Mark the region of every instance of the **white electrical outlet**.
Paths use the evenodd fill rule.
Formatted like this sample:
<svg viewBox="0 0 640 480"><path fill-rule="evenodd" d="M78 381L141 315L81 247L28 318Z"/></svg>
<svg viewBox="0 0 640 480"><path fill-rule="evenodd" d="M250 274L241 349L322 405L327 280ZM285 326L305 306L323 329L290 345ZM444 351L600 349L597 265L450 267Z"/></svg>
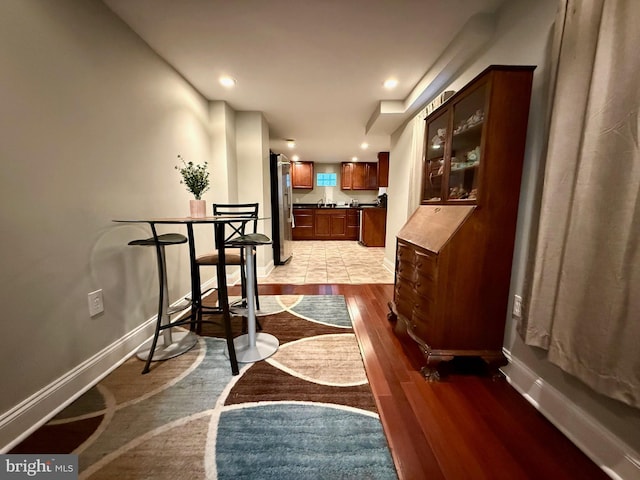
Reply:
<svg viewBox="0 0 640 480"><path fill-rule="evenodd" d="M517 317L521 317L522 313L522 297L518 295L514 295L513 312L513 316Z"/></svg>
<svg viewBox="0 0 640 480"><path fill-rule="evenodd" d="M89 312L91 317L92 317L104 311L102 289L94 291L88 294L88 298Z"/></svg>

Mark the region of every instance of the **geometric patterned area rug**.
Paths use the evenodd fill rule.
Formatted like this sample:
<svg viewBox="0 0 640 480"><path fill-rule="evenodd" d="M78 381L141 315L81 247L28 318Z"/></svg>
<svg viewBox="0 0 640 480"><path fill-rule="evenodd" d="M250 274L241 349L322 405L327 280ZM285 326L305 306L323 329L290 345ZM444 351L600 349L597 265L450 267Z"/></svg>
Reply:
<svg viewBox="0 0 640 480"><path fill-rule="evenodd" d="M187 353L166 361L152 363L151 372L141 376L142 362L133 356L14 449L11 453L78 453L81 479L292 479L398 479L368 382L344 297L336 295L281 295L260 297L259 320L263 330L277 337L280 343L278 351L266 361L242 365L239 376L232 376L220 328L206 323L196 346ZM241 323L238 318L233 327L240 333Z"/></svg>

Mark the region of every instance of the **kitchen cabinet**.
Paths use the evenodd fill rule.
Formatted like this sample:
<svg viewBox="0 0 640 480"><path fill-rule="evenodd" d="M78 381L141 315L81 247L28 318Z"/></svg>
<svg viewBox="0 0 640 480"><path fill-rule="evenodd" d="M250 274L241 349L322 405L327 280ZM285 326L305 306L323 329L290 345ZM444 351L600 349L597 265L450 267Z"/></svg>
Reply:
<svg viewBox="0 0 640 480"><path fill-rule="evenodd" d="M293 240L358 240L359 223L358 209L350 208L293 208L295 225L292 232L293 236Z"/></svg>
<svg viewBox="0 0 640 480"><path fill-rule="evenodd" d="M370 247L385 247L386 227L386 208L381 208L375 207L373 208L362 208L361 223L362 233L360 241L363 245Z"/></svg>
<svg viewBox="0 0 640 480"><path fill-rule="evenodd" d="M389 152L378 152L377 175L377 187L388 187L389 167Z"/></svg>
<svg viewBox="0 0 640 480"><path fill-rule="evenodd" d="M353 177L354 163L344 163L344 161L341 165L341 177L340 181L342 190L352 190L353 181Z"/></svg>
<svg viewBox="0 0 640 480"><path fill-rule="evenodd" d="M378 173L377 164L374 162L343 162L341 165L341 190L377 190L378 186Z"/></svg>
<svg viewBox="0 0 640 480"><path fill-rule="evenodd" d="M302 162L298 161L291 163L291 176L292 188L297 189L313 189L314 183L314 162Z"/></svg>
<svg viewBox="0 0 640 480"><path fill-rule="evenodd" d="M347 223L346 240L358 240L359 234L359 228L360 222L358 209L347 209Z"/></svg>
<svg viewBox="0 0 640 480"><path fill-rule="evenodd" d="M347 225L347 213L346 209L317 209L315 213L315 238L319 240L325 239L326 240L346 239Z"/></svg>
<svg viewBox="0 0 640 480"><path fill-rule="evenodd" d="M378 190L378 167L377 163L373 162L366 162L365 165L365 175L364 173L365 181L365 189L370 190Z"/></svg>
<svg viewBox="0 0 640 480"><path fill-rule="evenodd" d="M426 120L421 206L415 211L397 235L394 294L389 318L396 321L395 330L400 337L419 349L426 361L421 373L429 380L439 379L438 365L459 356L481 357L494 370L507 362L502 352L515 234L533 71L535 67L491 66L429 115Z"/></svg>
<svg viewBox="0 0 640 480"><path fill-rule="evenodd" d="M314 213L315 209L309 208L294 208L293 212L294 214L294 224L295 226L292 230L292 240L299 240L314 239L314 223L315 217Z"/></svg>

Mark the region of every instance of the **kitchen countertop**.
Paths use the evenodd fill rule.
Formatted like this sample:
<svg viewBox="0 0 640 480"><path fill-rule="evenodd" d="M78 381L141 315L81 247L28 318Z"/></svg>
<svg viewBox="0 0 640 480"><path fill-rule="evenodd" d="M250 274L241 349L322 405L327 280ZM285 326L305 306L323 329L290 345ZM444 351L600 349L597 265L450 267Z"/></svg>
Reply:
<svg viewBox="0 0 640 480"><path fill-rule="evenodd" d="M374 208L386 208L384 207L380 207L374 203L368 203L360 204L356 207L352 207L348 205L321 206L316 203L295 203L293 206L294 209L308 208L327 209L346 209L353 208L351 209Z"/></svg>

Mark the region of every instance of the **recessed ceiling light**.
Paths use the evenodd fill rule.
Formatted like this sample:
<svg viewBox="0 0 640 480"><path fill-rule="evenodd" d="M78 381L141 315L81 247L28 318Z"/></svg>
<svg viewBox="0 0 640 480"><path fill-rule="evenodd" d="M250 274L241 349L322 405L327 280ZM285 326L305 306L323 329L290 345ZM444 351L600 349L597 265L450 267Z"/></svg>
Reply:
<svg viewBox="0 0 640 480"><path fill-rule="evenodd" d="M293 155L292 158L293 161L297 161L299 160L299 156L297 155Z"/></svg>
<svg viewBox="0 0 640 480"><path fill-rule="evenodd" d="M387 79L383 84L386 89L394 89L398 84L398 80L391 78L392 79Z"/></svg>
<svg viewBox="0 0 640 480"><path fill-rule="evenodd" d="M358 160L358 157L354 157L356 156L352 157L352 161L355 162L359 161Z"/></svg>
<svg viewBox="0 0 640 480"><path fill-rule="evenodd" d="M292 139L287 139L287 147L291 149L295 147L296 145L295 141Z"/></svg>
<svg viewBox="0 0 640 480"><path fill-rule="evenodd" d="M235 86L236 82L236 81L233 77L227 76L221 76L219 79L220 84L228 88Z"/></svg>
<svg viewBox="0 0 640 480"><path fill-rule="evenodd" d="M362 144L361 142L360 148L364 150L368 148L369 146L369 144L365 142L363 142Z"/></svg>

